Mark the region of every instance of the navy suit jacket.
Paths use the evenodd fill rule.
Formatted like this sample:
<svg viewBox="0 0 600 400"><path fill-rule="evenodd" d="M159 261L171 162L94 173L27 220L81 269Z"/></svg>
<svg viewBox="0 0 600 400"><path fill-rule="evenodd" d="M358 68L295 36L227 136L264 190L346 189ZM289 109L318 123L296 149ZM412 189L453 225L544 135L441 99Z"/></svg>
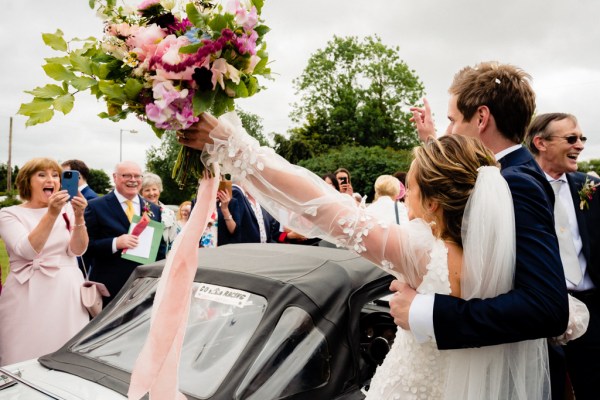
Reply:
<svg viewBox="0 0 600 400"><path fill-rule="evenodd" d="M582 210L580 207L580 201L579 192L582 188L586 180L586 178L595 183L599 183L600 179L595 178L579 172L566 174L567 180L575 207L575 211L580 235L582 242L582 251L585 257L587 264L587 270L594 285L600 289L600 193L596 193L588 203L589 208Z"/></svg>
<svg viewBox="0 0 600 400"><path fill-rule="evenodd" d="M90 276L90 280L104 283L111 294L111 298L104 298L106 305L121 289L133 271L140 263L121 258L122 250L112 253L112 245L113 239L128 232L130 223L114 192L110 192L106 195L90 201L87 206L84 215L89 237L89 244L86 253L92 260L92 270ZM140 196L140 204L148 203L153 215L150 219L161 222L161 212L159 207L145 200ZM162 242L156 259L164 259L166 245Z"/></svg>
<svg viewBox="0 0 600 400"><path fill-rule="evenodd" d="M81 193L85 199L89 201L90 200L97 198L98 196L96 192L88 186L86 186L81 192Z"/></svg>
<svg viewBox="0 0 600 400"><path fill-rule="evenodd" d="M459 298L443 295L435 295L433 315L434 328L438 349L448 349L478 347L561 335L566 329L568 318L568 305L566 284L555 231L553 213L554 195L551 187L541 169L527 150L522 148L500 159L501 172L508 184L512 195L515 215L516 243L516 264L513 290L493 298L464 300Z"/></svg>
<svg viewBox="0 0 600 400"><path fill-rule="evenodd" d="M219 246L232 243L260 243L260 234L258 222L255 214L249 201L244 194L241 189L234 185L232 188L232 198L229 204L229 208L231 215L236 223L236 229L233 234L229 233L222 213L220 207L217 207L218 213L218 238L217 243ZM266 231L267 243L276 242L279 235L279 224L265 209L261 207L262 213Z"/></svg>

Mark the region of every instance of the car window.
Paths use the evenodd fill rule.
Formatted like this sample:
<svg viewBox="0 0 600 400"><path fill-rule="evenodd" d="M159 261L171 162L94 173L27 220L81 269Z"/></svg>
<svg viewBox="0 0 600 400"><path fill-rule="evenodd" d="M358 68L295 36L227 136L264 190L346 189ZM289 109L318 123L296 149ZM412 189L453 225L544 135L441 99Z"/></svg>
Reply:
<svg viewBox="0 0 600 400"><path fill-rule="evenodd" d="M289 307L284 312L268 341L247 374L235 395L235 399L260 400L274 400L284 398L325 385L328 381L330 376L330 355L325 337L315 326L309 314L301 308L295 307Z"/></svg>
<svg viewBox="0 0 600 400"><path fill-rule="evenodd" d="M258 326L268 304L265 298L251 293L226 287L195 282L193 286L192 299L187 328L181 354L180 369L180 390L201 398L207 398L214 393L237 360ZM116 307L106 314L94 330L70 347L72 351L130 373L143 345L149 330L150 314L157 283L156 278L141 278L131 285L127 293L118 299Z"/></svg>

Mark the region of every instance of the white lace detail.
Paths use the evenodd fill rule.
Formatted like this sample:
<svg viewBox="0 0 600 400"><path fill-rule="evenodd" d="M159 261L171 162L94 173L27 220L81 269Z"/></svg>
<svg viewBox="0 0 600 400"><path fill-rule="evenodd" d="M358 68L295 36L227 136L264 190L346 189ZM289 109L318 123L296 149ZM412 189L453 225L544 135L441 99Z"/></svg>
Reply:
<svg viewBox="0 0 600 400"><path fill-rule="evenodd" d="M357 253L363 253L366 249L363 243L363 237L369 235L369 230L373 228L374 224L371 217L362 212L354 216L348 217L343 217L338 220L338 224L342 227L343 232L346 236L339 237L337 243L339 247L345 247L354 251Z"/></svg>
<svg viewBox="0 0 600 400"><path fill-rule="evenodd" d="M435 341L422 344L416 343L411 332L398 328L394 342L390 351L382 364L377 369L366 398L368 400L396 399L400 400L439 399L443 398L442 388L446 377L447 363L447 353L438 351ZM431 253L431 260L427 267L427 272L417 291L424 294L436 293L449 294L450 290L447 262L447 249L441 240L436 240Z"/></svg>

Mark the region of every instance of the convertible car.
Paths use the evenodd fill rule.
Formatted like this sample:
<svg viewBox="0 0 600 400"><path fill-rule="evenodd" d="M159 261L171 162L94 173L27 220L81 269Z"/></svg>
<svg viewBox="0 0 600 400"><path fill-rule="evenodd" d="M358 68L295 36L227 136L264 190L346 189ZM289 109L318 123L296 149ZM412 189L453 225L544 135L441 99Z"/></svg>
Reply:
<svg viewBox="0 0 600 400"><path fill-rule="evenodd" d="M305 400L362 399L376 366L383 360L396 331L386 300L391 277L360 257L345 250L314 246L272 244L242 244L200 250L189 318L180 365L180 390L190 399ZM118 296L86 327L56 352L33 360L0 369L0 399L96 399L109 400L126 398L132 368L148 333L152 303L163 263L159 262L137 268Z"/></svg>

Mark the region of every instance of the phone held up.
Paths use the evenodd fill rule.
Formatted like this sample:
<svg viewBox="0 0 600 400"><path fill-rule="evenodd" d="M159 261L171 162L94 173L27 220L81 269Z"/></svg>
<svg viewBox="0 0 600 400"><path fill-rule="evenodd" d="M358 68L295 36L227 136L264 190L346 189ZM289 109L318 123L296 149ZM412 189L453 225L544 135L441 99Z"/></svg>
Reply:
<svg viewBox="0 0 600 400"><path fill-rule="evenodd" d="M344 176L340 177L340 180L341 184L347 184L348 182L348 178Z"/></svg>
<svg viewBox="0 0 600 400"><path fill-rule="evenodd" d="M71 200L75 195L76 197L78 193L79 179L79 172L75 170L68 170L62 172L61 181L61 190L67 190L69 195L69 200Z"/></svg>

